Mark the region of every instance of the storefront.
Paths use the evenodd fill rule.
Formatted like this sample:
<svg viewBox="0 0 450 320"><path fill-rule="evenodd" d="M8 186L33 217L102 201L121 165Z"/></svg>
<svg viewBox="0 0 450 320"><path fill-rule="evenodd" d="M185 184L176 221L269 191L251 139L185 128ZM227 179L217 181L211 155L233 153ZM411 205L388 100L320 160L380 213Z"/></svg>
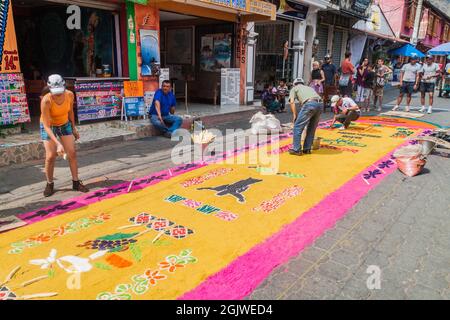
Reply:
<svg viewBox="0 0 450 320"><path fill-rule="evenodd" d="M176 96L191 101L212 104L218 104L223 96L223 91L227 89L222 84L223 69L233 69L239 71L239 79L234 81L235 92L234 96L239 98L237 102L244 105L247 101L246 89L248 74L247 65L248 55L247 48L249 33L248 24L253 21L275 19L275 7L270 3L257 0L247 0L228 2L213 0L163 0L159 1L149 1L147 5L127 3L127 16L135 16L134 23L128 25L128 43L130 78L143 81L145 94L150 97L159 85L159 75L163 69L167 69L170 80L174 83ZM149 40L159 44L156 50L150 50Z"/></svg>
<svg viewBox="0 0 450 320"><path fill-rule="evenodd" d="M235 84L235 96L239 97L237 103L246 103L248 22L275 19L275 6L268 2L257 0L244 0L229 2L214 0L107 0L101 1L79 0L12 0L11 10L3 9L2 16L8 13L16 20L7 30L17 33L17 48L5 52L13 52L18 74L22 69L23 75L8 78L18 86L17 94L26 92L27 99L20 95L21 100L27 100L33 123L37 123L40 112L40 96L49 74L58 73L65 77L70 89L75 91L77 98L77 111L78 121L101 120L119 117L123 84L127 79L143 81L147 104L160 84L161 69L168 69L169 78L174 82L177 96L188 96L190 100L209 103L218 103L221 90L221 70L234 68L240 72ZM28 114L28 106L22 115L22 121ZM9 106L4 113L5 117L11 113Z"/></svg>
<svg viewBox="0 0 450 320"><path fill-rule="evenodd" d="M286 52L285 47L286 43L289 47L292 44L293 36L294 21L280 18L278 17L277 21L269 23L255 23L254 31L258 34L256 46L255 73L255 94L259 96L262 92L265 84L270 84L277 85L277 81L284 78L289 82L293 80L294 74L293 66L294 58L292 53Z"/></svg>
<svg viewBox="0 0 450 320"><path fill-rule="evenodd" d="M239 67L236 61L235 51L236 25L231 22L198 17L164 11L160 11L161 59L161 67L169 70L169 77L174 84L176 96L180 98L187 96L189 100L202 103L218 104L220 99L221 69Z"/></svg>
<svg viewBox="0 0 450 320"><path fill-rule="evenodd" d="M277 8L277 20L274 22L263 22L255 23L254 29L257 36L255 70L255 88L257 93L260 93L265 84L277 84L279 80L285 78L288 82L292 82L296 77L303 77L308 82L312 60L313 43L316 34L317 16L318 11L327 9L329 2L328 0L287 0L285 1L273 1Z"/></svg>
<svg viewBox="0 0 450 320"><path fill-rule="evenodd" d="M24 76L28 103L33 123L37 123L40 113L40 96L49 75L56 73L61 74L66 80L69 89L77 93L76 115L79 122L91 120L115 118L120 115L120 96L122 84L123 68L120 22L121 15L125 17L124 7L117 2L103 1L67 1L45 0L12 0L15 24L21 68Z"/></svg>
<svg viewBox="0 0 450 320"><path fill-rule="evenodd" d="M352 61L355 65L359 63L365 47L367 36L363 33L352 27L360 20L367 20L369 17L371 0L346 0L338 1L334 0L332 8L326 12L319 12L317 23L317 34L316 38L317 44L317 48L314 59L321 62L326 54L332 55L332 63L339 67L344 59L346 51L352 51Z"/></svg>

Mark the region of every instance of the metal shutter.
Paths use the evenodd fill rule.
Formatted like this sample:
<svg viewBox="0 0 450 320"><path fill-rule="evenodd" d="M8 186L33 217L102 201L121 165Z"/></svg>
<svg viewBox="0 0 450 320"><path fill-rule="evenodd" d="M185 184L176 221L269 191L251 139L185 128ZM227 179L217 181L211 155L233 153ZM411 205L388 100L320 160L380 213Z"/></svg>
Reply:
<svg viewBox="0 0 450 320"><path fill-rule="evenodd" d="M333 43L332 54L333 64L337 66L340 66L341 62L341 52L342 48L343 32L341 31L335 31L334 34Z"/></svg>
<svg viewBox="0 0 450 320"><path fill-rule="evenodd" d="M318 50L316 60L323 60L324 57L327 53L328 33L328 26L326 26L320 25L317 30L316 33L316 37L319 41Z"/></svg>

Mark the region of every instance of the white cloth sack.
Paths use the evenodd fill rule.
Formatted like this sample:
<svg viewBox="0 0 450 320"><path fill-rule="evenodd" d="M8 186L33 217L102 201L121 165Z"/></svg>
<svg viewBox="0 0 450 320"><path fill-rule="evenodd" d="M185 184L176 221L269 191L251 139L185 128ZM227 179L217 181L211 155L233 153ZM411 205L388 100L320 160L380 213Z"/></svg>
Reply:
<svg viewBox="0 0 450 320"><path fill-rule="evenodd" d="M251 125L251 133L255 135L261 133L278 133L282 131L281 124L280 122L275 116L271 114L265 115L261 112L258 112L252 117L250 121Z"/></svg>

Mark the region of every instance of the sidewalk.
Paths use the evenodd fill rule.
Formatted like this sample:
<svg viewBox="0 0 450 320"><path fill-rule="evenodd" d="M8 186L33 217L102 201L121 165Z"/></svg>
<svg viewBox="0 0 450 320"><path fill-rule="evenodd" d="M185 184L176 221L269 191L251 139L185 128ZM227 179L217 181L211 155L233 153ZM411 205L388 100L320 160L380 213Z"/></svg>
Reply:
<svg viewBox="0 0 450 320"><path fill-rule="evenodd" d="M150 123L148 119L144 120L122 121L116 120L80 125L78 127L81 138L76 145L78 151L82 151L94 149L106 145L113 145L127 141L140 139L148 137L161 135ZM33 123L27 126L31 132L11 135L5 137L0 139L0 167L4 167L13 164L21 164L33 160L42 160L45 156L45 150L41 140L38 120L36 118ZM194 118L200 117L205 125L211 126L217 124L248 117L258 111L259 106L226 106L222 107L218 106L201 104L188 104L188 108L182 103L178 108L177 114L184 118L183 128L190 128Z"/></svg>

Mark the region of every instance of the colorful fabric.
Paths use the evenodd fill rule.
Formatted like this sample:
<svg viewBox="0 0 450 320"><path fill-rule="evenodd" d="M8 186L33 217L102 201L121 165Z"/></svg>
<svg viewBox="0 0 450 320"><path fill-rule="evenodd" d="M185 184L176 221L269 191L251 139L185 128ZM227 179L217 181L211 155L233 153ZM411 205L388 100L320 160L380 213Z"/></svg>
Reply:
<svg viewBox="0 0 450 320"><path fill-rule="evenodd" d="M323 138L324 147L307 157L290 156L285 147L291 143L291 135L285 135L259 144L259 149L267 144L268 152L280 154L280 175L255 170L255 166L231 164L229 159L211 158L208 163L185 165L135 180L135 185L128 194L128 184L118 185L19 216L28 226L2 234L0 238L0 279L4 279L20 264L21 270L6 285L1 294L9 299L43 291L58 293L51 299L242 299L254 290L270 273L275 267L288 261L330 228L370 190L397 168L391 157L393 150L407 142L407 137L423 134L433 125L415 120L396 118L364 117L344 132L330 129L325 122L319 126L317 135ZM256 146L249 146L227 156L237 160L245 159ZM19 285L27 280L47 275L50 277L23 288ZM339 171L334 169L337 162L341 163ZM256 168L266 167L262 162ZM7 289L14 288L14 295Z"/></svg>

